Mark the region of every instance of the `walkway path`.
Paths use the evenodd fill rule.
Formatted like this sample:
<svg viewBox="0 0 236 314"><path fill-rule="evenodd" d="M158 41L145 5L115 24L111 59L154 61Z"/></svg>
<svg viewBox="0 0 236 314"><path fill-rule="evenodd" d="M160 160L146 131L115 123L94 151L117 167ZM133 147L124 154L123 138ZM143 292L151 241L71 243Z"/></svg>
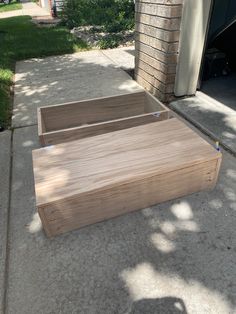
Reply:
<svg viewBox="0 0 236 314"><path fill-rule="evenodd" d="M99 97L122 94L129 92L140 90L141 88L130 76L121 69L119 65L123 66L125 55L130 62L126 61L126 67L133 67L134 57L131 53L132 47L126 52L122 47L122 50L118 49L116 53L111 51L92 51L39 59L34 59L18 62L16 66L15 85L15 95L12 125L15 127L36 124L37 122L36 110L38 106L52 105L67 102ZM114 54L121 55L121 60L117 55L116 59Z"/></svg>
<svg viewBox="0 0 236 314"><path fill-rule="evenodd" d="M48 11L45 10L39 6L35 3L31 2L26 2L22 3L22 7L23 6L21 10L16 10L4 12L0 13L0 19L3 18L7 18L16 16L27 15L34 17L35 16L49 16L49 15Z"/></svg>
<svg viewBox="0 0 236 314"><path fill-rule="evenodd" d="M117 51L92 51L70 55L29 60L17 63L13 126L13 132L0 133L0 234L2 253L0 257L0 295L2 309L8 314L61 313L117 314L128 313L156 313L223 314L236 313L235 288L236 273L234 244L236 240L236 159L224 151L223 165L216 189L195 194L65 234L53 239L46 239L35 206L33 173L32 168L32 150L39 147L37 132L36 106L134 91L140 88L118 65Z"/></svg>

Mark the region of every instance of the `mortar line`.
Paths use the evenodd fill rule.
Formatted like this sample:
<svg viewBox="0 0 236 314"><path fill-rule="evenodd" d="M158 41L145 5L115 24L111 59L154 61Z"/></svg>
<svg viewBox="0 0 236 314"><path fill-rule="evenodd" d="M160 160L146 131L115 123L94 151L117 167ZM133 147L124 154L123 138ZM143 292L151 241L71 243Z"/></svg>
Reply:
<svg viewBox="0 0 236 314"><path fill-rule="evenodd" d="M9 178L9 182L8 187L9 185L9 191L7 208L7 212L6 233L6 237L5 258L4 272L3 287L4 291L3 293L3 297L2 304L3 314L7 314L7 302L8 292L9 266L10 246L10 218L11 204L12 188L13 158L13 136L14 130L11 130L10 149L10 161Z"/></svg>

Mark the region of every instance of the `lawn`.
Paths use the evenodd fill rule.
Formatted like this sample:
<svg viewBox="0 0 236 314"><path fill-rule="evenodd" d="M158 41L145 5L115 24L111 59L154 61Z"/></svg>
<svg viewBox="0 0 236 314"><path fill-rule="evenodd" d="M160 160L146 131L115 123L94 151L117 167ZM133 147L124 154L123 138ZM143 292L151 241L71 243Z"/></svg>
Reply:
<svg viewBox="0 0 236 314"><path fill-rule="evenodd" d="M22 60L35 57L43 57L51 55L58 55L87 49L87 45L83 42L77 39L71 34L67 28L58 26L48 28L44 27L39 27L32 23L30 16L21 16L4 19L0 19L0 127L8 127L10 123L11 113L11 91L13 84L13 78L15 65L16 61Z"/></svg>
<svg viewBox="0 0 236 314"><path fill-rule="evenodd" d="M22 4L16 1L16 0L14 1L13 1L9 4L0 4L0 13L3 12L15 10L19 10L22 9Z"/></svg>

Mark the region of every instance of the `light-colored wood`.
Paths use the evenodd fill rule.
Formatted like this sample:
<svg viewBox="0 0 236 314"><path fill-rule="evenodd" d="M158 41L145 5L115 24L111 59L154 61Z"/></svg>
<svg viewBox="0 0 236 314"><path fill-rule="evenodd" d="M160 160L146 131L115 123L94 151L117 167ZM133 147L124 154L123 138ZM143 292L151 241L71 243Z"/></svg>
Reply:
<svg viewBox="0 0 236 314"><path fill-rule="evenodd" d="M75 229L137 210L154 205L158 203L162 202L206 189L212 188L212 181L215 175L216 160L204 163L165 174L146 178L142 180L136 181L132 185L128 184L121 185L115 189L113 188L105 190L100 194L96 191L84 194L79 199L75 198L56 202L52 205L46 205L39 208L39 214L44 223L43 223L46 233L50 237Z"/></svg>
<svg viewBox="0 0 236 314"><path fill-rule="evenodd" d="M100 123L95 123L90 126L83 126L79 127L60 130L46 133L40 137L41 144L44 146L53 144L53 145L71 141L81 139L106 133L120 130L150 123L164 120L169 119L170 115L169 111L165 111L161 112L157 112L152 114L145 114L137 116L126 118L109 121Z"/></svg>
<svg viewBox="0 0 236 314"><path fill-rule="evenodd" d="M41 112L41 108L37 108L37 114L38 128L38 132L39 140L42 146L45 146L44 138L43 135L45 131L45 127L44 120L42 118Z"/></svg>
<svg viewBox="0 0 236 314"><path fill-rule="evenodd" d="M211 188L215 185L221 158L221 154L182 122L175 118L128 129L44 148L33 151L33 158L35 182L36 204L46 232L49 237L83 226L117 216L121 214L153 205L157 203L178 197L205 189Z"/></svg>
<svg viewBox="0 0 236 314"><path fill-rule="evenodd" d="M156 99L144 91L117 96L101 98L46 107L39 108L38 129L39 138L42 145L49 145L56 144L87 137L115 131L144 124L163 120L169 118L169 109L162 104Z"/></svg>

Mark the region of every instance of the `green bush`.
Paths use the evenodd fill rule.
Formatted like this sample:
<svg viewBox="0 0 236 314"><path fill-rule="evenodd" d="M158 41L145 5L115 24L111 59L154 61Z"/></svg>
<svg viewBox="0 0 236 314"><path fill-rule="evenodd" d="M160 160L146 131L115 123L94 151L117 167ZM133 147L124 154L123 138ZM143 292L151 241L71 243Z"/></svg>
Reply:
<svg viewBox="0 0 236 314"><path fill-rule="evenodd" d="M98 25L103 26L105 31L112 32L118 32L123 30L132 29L134 26L134 0L66 0L64 6L62 13L62 19L64 23L70 28L78 26L87 25Z"/></svg>
<svg viewBox="0 0 236 314"><path fill-rule="evenodd" d="M107 36L106 36L102 39L99 41L99 47L102 49L114 48L118 47L120 42L122 38L120 35L116 34L111 34Z"/></svg>

